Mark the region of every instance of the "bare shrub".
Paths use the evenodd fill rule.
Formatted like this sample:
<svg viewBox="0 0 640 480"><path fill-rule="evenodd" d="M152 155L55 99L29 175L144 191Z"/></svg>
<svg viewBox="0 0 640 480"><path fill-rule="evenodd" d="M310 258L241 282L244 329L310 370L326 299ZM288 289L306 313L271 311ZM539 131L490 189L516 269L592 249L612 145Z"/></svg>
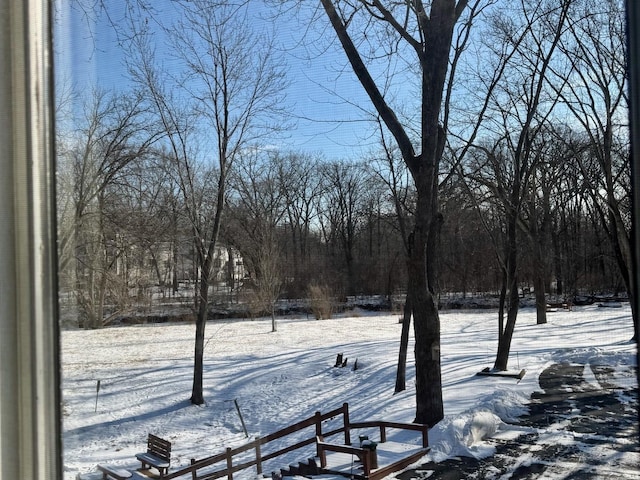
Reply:
<svg viewBox="0 0 640 480"><path fill-rule="evenodd" d="M310 303L310 308L316 319L320 320L323 319L330 319L332 316L332 310L331 291L328 286L324 285L311 284L308 288L308 295Z"/></svg>
<svg viewBox="0 0 640 480"><path fill-rule="evenodd" d="M256 318L270 314L272 310L271 303L267 302L262 298L256 294L247 302L248 312L251 319L256 319Z"/></svg>

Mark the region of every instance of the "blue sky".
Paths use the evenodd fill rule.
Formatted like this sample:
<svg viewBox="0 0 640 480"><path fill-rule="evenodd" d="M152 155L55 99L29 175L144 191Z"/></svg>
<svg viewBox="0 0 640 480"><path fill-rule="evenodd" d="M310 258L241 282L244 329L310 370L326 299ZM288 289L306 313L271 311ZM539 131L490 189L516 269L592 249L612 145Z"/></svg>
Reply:
<svg viewBox="0 0 640 480"><path fill-rule="evenodd" d="M370 134L376 130L371 122L363 121L363 115L358 106L370 110L370 101L347 65L343 52L337 48L332 31L321 32L329 25L322 14L308 32L307 25L297 23L295 19L279 18L274 26L278 40L286 49L285 55L291 85L285 93L296 123L287 137L275 144L283 149L319 154L328 159L358 160L377 149L377 139ZM120 91L128 85L123 59L126 54L117 44L116 37L104 14L96 14L89 8L71 7L70 3L82 0L56 0L56 29L54 37L54 46L56 53L56 81L74 85L76 93L88 92L95 86L114 91ZM107 2L112 20L121 17L124 0ZM350 105L335 96L336 92L355 105ZM327 45L327 40L333 41L333 45ZM83 0L88 4L93 0Z"/></svg>

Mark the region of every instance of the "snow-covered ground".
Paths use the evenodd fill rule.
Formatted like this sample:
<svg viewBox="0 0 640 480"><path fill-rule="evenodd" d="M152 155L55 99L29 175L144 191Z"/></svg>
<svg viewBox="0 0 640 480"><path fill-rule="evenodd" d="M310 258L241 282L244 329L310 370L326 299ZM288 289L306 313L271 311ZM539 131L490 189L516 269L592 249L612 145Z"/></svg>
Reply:
<svg viewBox="0 0 640 480"><path fill-rule="evenodd" d="M262 436L321 411L328 411L349 402L351 421L379 419L412 422L415 412L413 348L410 344L406 392L393 395L401 324L398 315L372 315L358 310L327 321L303 317L278 319L276 332L271 332L271 319L209 322L206 333L204 382L206 405L197 407L189 403L192 382L194 326L186 324L138 325L90 331L76 330L62 332L64 479L75 479L77 474L92 471L99 462L135 469L138 465L133 455L144 450L147 433L153 433L173 442L172 468L188 465L191 458L201 458L247 442L234 401L238 404L250 437ZM622 308L575 307L573 311L549 312L547 325L536 325L534 309L523 309L519 315L511 352L510 369L527 369L523 380L475 376L478 371L493 364L496 347L497 314L493 311L441 311L442 337L442 374L446 418L430 431L431 452L425 460L439 460L460 455L481 457L493 454L493 447L482 439L510 426L504 423L524 414L531 394L539 389L538 375L549 365L563 361L606 364L620 372L614 376L622 388L637 385L629 370L635 364L636 344L629 342L633 332L630 310L626 303ZM333 367L338 353L344 353L350 367L357 358L358 369Z"/></svg>

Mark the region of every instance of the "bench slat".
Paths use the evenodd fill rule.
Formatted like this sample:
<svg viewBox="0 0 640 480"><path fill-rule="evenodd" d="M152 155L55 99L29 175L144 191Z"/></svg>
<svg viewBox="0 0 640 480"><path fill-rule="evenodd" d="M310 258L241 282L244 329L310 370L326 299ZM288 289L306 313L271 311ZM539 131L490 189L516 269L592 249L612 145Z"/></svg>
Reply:
<svg viewBox="0 0 640 480"><path fill-rule="evenodd" d="M136 458L142 462L148 464L157 468L168 468L171 463L164 459L149 453L145 452L146 453L142 453L136 454Z"/></svg>
<svg viewBox="0 0 640 480"><path fill-rule="evenodd" d="M171 442L170 442L150 433L148 436L147 452L164 459L167 461L170 461L171 447Z"/></svg>

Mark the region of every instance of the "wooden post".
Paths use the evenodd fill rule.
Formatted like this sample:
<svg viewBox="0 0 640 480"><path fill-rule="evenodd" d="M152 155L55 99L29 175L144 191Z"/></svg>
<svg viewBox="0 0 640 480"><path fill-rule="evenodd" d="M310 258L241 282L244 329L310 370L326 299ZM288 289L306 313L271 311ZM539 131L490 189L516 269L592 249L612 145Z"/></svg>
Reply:
<svg viewBox="0 0 640 480"><path fill-rule="evenodd" d="M428 433L428 426L426 425L422 425L422 440L423 448L427 448L429 446Z"/></svg>
<svg viewBox="0 0 640 480"><path fill-rule="evenodd" d="M378 464L377 455L377 451L378 450L374 449L368 451L369 455L369 473L372 469L376 469L379 468Z"/></svg>
<svg viewBox="0 0 640 480"><path fill-rule="evenodd" d="M197 468L196 470L195 468L191 470L192 478L192 480L197 480ZM195 458L191 458L191 466L192 466L196 463L196 459Z"/></svg>
<svg viewBox="0 0 640 480"><path fill-rule="evenodd" d="M255 441L256 463L257 475L261 476L262 472L261 452L261 448L260 437L256 437Z"/></svg>
<svg viewBox="0 0 640 480"><path fill-rule="evenodd" d="M325 440L321 436L317 436L316 439L317 453L317 457L319 457L320 461L320 467L322 468L326 468L327 464L326 455L325 451L321 443Z"/></svg>
<svg viewBox="0 0 640 480"><path fill-rule="evenodd" d="M370 474L371 468L371 461L370 457L371 451L367 449L364 449L362 454L362 458L363 472L364 476L368 478Z"/></svg>
<svg viewBox="0 0 640 480"><path fill-rule="evenodd" d="M231 452L231 448L228 447L226 450L226 454L227 472L227 476L228 480L233 480L233 465Z"/></svg>
<svg viewBox="0 0 640 480"><path fill-rule="evenodd" d="M323 436L322 429L322 419L321 412L317 411L316 413L315 411L315 424L316 436L322 437Z"/></svg>
<svg viewBox="0 0 640 480"><path fill-rule="evenodd" d="M351 445L350 436L350 424L348 407L348 403L345 402L343 405L343 409L344 429L345 441L345 445Z"/></svg>
<svg viewBox="0 0 640 480"><path fill-rule="evenodd" d="M387 442L386 441L386 429L384 425L380 425L380 439L381 443Z"/></svg>
<svg viewBox="0 0 640 480"><path fill-rule="evenodd" d="M101 381L99 380L97 380L96 390L96 394L95 405L94 413L97 412L98 401L98 397L101 385Z"/></svg>
<svg viewBox="0 0 640 480"><path fill-rule="evenodd" d="M245 434L245 437L248 438L249 436L240 408L238 403L237 398L233 400L242 425L243 430Z"/></svg>

